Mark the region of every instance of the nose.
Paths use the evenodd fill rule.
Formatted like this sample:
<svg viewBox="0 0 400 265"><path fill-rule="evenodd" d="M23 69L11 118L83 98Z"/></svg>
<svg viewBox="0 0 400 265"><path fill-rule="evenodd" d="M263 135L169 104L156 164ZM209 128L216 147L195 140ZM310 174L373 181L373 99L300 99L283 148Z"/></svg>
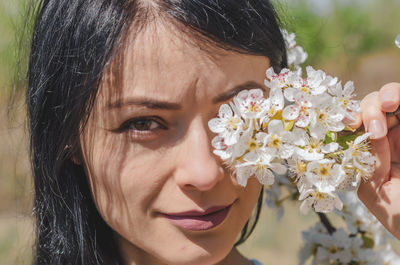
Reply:
<svg viewBox="0 0 400 265"><path fill-rule="evenodd" d="M217 183L223 179L224 175L224 171L216 157L212 152L211 139L212 135L208 128L206 123L200 117L196 117L190 124L181 142L178 147L178 154L176 162L175 181L182 189L189 190L207 191L213 188Z"/></svg>

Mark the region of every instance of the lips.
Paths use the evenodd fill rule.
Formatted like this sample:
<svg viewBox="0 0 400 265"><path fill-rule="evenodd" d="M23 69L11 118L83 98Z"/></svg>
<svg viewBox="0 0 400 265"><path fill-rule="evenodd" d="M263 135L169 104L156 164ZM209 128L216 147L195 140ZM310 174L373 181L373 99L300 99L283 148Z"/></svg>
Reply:
<svg viewBox="0 0 400 265"><path fill-rule="evenodd" d="M217 226L223 222L226 218L232 205L231 203L230 205L220 206L211 207L205 211L189 211L177 213L166 214L162 214L162 216L169 220L173 224L184 229L195 231L202 231L211 229Z"/></svg>

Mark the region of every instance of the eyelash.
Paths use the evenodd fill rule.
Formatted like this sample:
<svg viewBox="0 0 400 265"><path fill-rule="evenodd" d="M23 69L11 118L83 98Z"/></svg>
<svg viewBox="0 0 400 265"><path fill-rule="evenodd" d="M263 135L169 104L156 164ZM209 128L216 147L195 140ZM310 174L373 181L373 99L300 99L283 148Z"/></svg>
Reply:
<svg viewBox="0 0 400 265"><path fill-rule="evenodd" d="M163 122L160 118L154 117L137 117L139 118L134 118L127 121L122 124L118 130L120 132L126 132L128 133L130 137L141 140L144 140L152 138L156 136L159 130L164 130L168 128L164 125L163 126ZM137 128L138 124L136 123L141 122L143 122L142 126L150 125L150 128L142 130ZM156 123L157 128L151 128L153 127L154 127L154 123Z"/></svg>

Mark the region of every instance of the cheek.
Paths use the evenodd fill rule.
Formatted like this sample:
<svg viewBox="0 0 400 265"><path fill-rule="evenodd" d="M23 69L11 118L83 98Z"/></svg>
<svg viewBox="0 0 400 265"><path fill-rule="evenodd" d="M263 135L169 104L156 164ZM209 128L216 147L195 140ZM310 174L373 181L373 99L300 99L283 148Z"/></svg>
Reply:
<svg viewBox="0 0 400 265"><path fill-rule="evenodd" d="M246 186L246 188L244 188L240 194L239 199L239 205L241 214L238 219L242 219L243 225L247 220L250 216L253 210L257 203L260 193L262 189L262 185L260 184L256 178L252 177L253 178L250 178Z"/></svg>
<svg viewBox="0 0 400 265"><path fill-rule="evenodd" d="M135 227L145 219L148 214L151 204L156 198L166 178L162 173L169 172L165 166L169 164L166 160L161 161L157 152L139 147L124 140L122 136L104 136L99 138L108 140L94 142L92 146L91 155L86 155L86 167L93 196L97 209L105 221L115 230L123 234L123 229Z"/></svg>

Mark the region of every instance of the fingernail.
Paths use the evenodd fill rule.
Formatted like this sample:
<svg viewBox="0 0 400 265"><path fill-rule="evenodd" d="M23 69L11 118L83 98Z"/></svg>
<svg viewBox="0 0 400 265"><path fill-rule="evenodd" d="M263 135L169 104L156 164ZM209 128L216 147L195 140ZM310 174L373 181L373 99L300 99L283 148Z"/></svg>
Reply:
<svg viewBox="0 0 400 265"><path fill-rule="evenodd" d="M386 93L382 93L382 95L380 97L381 104L383 108L387 109L392 107L396 104L395 101L395 95L393 93L389 92L384 92Z"/></svg>
<svg viewBox="0 0 400 265"><path fill-rule="evenodd" d="M384 136L384 129L382 123L378 120L371 120L368 127L368 132L370 132L372 134L371 137L373 139L379 138Z"/></svg>

